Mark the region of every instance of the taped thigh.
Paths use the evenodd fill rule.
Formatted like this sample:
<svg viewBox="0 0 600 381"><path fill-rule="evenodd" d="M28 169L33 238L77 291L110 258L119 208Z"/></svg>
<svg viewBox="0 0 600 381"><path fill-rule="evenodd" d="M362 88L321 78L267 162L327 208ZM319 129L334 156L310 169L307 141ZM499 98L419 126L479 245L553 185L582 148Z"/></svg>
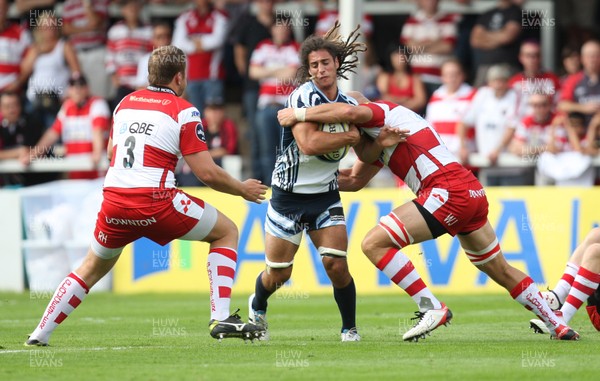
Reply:
<svg viewBox="0 0 600 381"><path fill-rule="evenodd" d="M275 262L271 261L266 258L265 257L265 262L266 264L269 268L280 269L288 268L292 266L294 261L295 260L293 260L289 262Z"/></svg>
<svg viewBox="0 0 600 381"><path fill-rule="evenodd" d="M347 256L347 251L345 251L337 249L320 246L318 249L319 254L323 257L327 256L328 257L335 257L346 258Z"/></svg>
<svg viewBox="0 0 600 381"><path fill-rule="evenodd" d="M392 212L387 215L381 217L378 225L387 233L389 237L396 246L400 248L406 247L414 242L413 237L409 234L401 220Z"/></svg>
<svg viewBox="0 0 600 381"><path fill-rule="evenodd" d="M92 239L91 246L92 252L98 257L102 259L108 260L120 255L124 248L125 247L113 248L108 248L100 244L96 239Z"/></svg>
<svg viewBox="0 0 600 381"><path fill-rule="evenodd" d="M465 250L465 252L470 261L476 266L482 265L494 259L501 251L499 243L496 237L493 242L489 244L486 248L478 251Z"/></svg>

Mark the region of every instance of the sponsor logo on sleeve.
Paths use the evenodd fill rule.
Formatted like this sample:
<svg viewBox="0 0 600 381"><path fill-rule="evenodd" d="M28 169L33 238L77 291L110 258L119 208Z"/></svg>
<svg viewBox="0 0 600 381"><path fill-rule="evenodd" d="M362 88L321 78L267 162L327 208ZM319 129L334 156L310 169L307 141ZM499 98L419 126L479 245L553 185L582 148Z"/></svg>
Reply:
<svg viewBox="0 0 600 381"><path fill-rule="evenodd" d="M201 123L198 123L196 126L196 135L200 141L206 143L206 139L205 134L203 130L203 127Z"/></svg>

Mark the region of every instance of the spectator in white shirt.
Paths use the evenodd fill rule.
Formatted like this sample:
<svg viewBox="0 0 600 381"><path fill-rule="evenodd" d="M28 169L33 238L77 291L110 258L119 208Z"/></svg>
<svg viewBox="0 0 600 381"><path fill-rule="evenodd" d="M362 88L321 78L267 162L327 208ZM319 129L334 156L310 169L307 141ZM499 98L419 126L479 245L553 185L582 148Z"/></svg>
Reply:
<svg viewBox="0 0 600 381"><path fill-rule="evenodd" d="M505 65L495 65L489 68L487 75L488 86L480 88L476 94L468 110L456 128L461 139L461 147L460 156L463 163L468 162L468 152L467 126L475 126L475 135L476 151L481 155L489 159L490 167L495 167L500 154L505 151L512 139L516 128L516 113L517 97L515 92L510 87L508 83L510 76L510 68ZM492 168L487 170L487 185L519 185L523 183L523 179L519 171L512 169Z"/></svg>

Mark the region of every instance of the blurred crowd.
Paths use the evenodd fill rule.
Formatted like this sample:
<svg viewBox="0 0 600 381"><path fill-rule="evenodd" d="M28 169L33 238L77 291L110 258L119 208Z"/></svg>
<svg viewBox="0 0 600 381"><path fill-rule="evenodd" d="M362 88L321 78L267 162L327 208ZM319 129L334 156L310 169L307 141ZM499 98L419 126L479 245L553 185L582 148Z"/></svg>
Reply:
<svg viewBox="0 0 600 381"><path fill-rule="evenodd" d="M326 33L338 17L335 1L313 1L320 11L317 15L298 18L298 12L277 10L282 0L193 0L189 1L137 0L19 0L12 2L0 0L0 160L15 159L26 165L45 157L87 155L95 165L104 160L112 110L128 94L147 85L147 62L152 49L171 44L180 47L188 56L188 85L185 97L200 110L211 154L218 163L226 155L242 154L249 175L270 184L280 130L276 116L295 86L300 42L293 33L301 27L305 35ZM475 172L484 172L468 161L476 154L487 163L485 173L487 185L593 185L599 180L593 163L600 143L600 43L596 40L600 8L597 0L556 0L556 19L545 12L524 7L525 0L492 0L492 9L480 14L450 14L440 11L440 0L403 0L415 4L413 14L364 15L360 30L369 48L360 63L358 88L369 98L392 101L421 114L432 124L452 152ZM0 173L0 186L27 186L62 177L81 179L103 176L102 170L66 173ZM543 28L554 28L559 56L556 73L544 66L540 33ZM178 7L184 10L177 17L144 17L148 4ZM201 186L185 165L178 165L177 179L181 186ZM523 165L507 166L497 165L506 152L518 157ZM241 118L233 118L228 110L241 109ZM470 0L445 0L469 7ZM9 7L18 11L9 15Z"/></svg>

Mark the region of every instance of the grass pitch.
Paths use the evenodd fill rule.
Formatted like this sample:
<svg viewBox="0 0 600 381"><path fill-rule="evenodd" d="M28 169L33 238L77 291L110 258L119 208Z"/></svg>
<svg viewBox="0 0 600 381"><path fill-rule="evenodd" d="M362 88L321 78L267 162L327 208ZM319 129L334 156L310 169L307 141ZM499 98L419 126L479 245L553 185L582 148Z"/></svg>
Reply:
<svg viewBox="0 0 600 381"><path fill-rule="evenodd" d="M455 314L452 325L437 329L425 340L414 343L403 342L400 337L412 324L413 302L399 291L398 296L358 296L358 327L364 341L357 343L341 343L339 335L340 319L332 296L301 295L296 298L271 298L269 310L271 341L247 343L237 339L226 339L219 343L208 335L208 296L195 294L156 294L136 295L90 294L84 302L55 332L48 348L29 348L22 345L39 320L50 295L41 298L33 294L0 294L0 380L245 380L425 380L429 379L484 380L598 380L600 335L590 324L584 310L579 311L571 325L582 335L579 342L552 342L547 335L535 335L528 328L528 320L533 316L506 295L471 295L442 297ZM239 295L233 299L232 307L240 307L242 318L247 319L246 297Z"/></svg>

